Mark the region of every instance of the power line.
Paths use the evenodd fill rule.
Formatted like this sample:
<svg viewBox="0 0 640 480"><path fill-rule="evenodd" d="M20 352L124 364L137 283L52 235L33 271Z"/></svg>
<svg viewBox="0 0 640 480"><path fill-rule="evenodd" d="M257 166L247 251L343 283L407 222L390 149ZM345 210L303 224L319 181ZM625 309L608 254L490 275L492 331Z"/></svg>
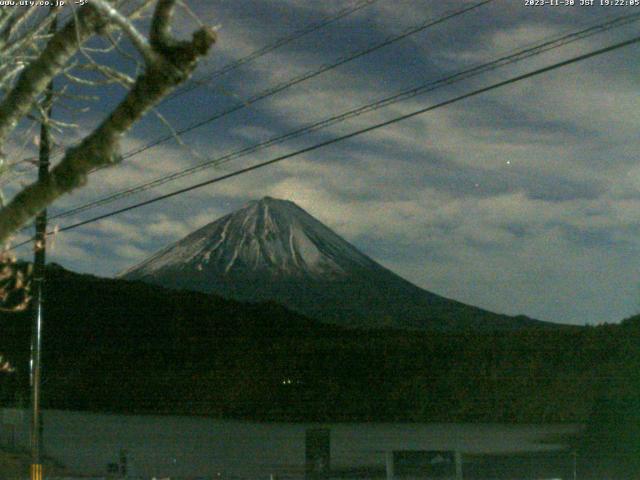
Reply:
<svg viewBox="0 0 640 480"><path fill-rule="evenodd" d="M177 135L181 135L249 106L258 101L280 92L300 83L315 77L323 73L399 41L436 25L443 23L496 0L482 0L473 4L444 14L434 19L428 19L417 25L409 27L398 34L390 36L374 45L339 58L331 64L323 65L318 69L307 72L259 93L240 103L213 116L165 136L159 138L137 149L129 151L123 155L121 160L126 160L173 138ZM96 168L91 173L101 170L109 166Z"/></svg>
<svg viewBox="0 0 640 480"><path fill-rule="evenodd" d="M316 77L321 74L364 56L420 32L496 0L482 0L474 4L445 14L434 19L428 19L418 25L410 27L398 34L390 36L381 42L339 58L331 64L324 65L317 69L302 74L268 89L262 91L230 108L218 113L213 116L161 137L143 146L125 153L120 160L126 160L158 145L183 134L215 121L225 116L250 106L254 103L281 92L298 84ZM363 2L362 8L372 2L378 0L370 0ZM99 171L109 166L103 166L93 171Z"/></svg>
<svg viewBox="0 0 640 480"><path fill-rule="evenodd" d="M162 195L153 198L142 202L63 227L48 234L67 231L113 216L175 196L234 177L259 169L302 154L306 153L397 123L487 92L573 64L609 52L640 42L640 35L629 40L621 42L544 67L493 84L453 98L371 126L301 149L274 158L245 168ZM32 241L31 239L16 245L12 248L17 248Z"/></svg>
<svg viewBox="0 0 640 480"><path fill-rule="evenodd" d="M225 116L252 105L257 102L331 70L383 48L434 26L442 23L485 5L496 0L482 0L471 5L445 14L434 19L428 19L418 25L410 27L398 34L390 36L382 41L363 49L339 58L332 63L324 65L317 69L302 74L268 89L262 91L236 105L203 120L194 123L174 133L163 136L139 148L130 151L123 155L122 160L130 158L171 139L178 135L182 135L200 127L213 122Z"/></svg>
<svg viewBox="0 0 640 480"><path fill-rule="evenodd" d="M164 184L209 168L217 166L232 160L300 136L393 104L478 75L531 57L585 38L592 35L636 21L640 20L640 12L632 15L617 17L607 22L597 24L572 33L565 34L522 50L509 54L487 63L479 65L392 95L372 103L344 112L340 114L302 127L251 146L242 148L196 165L117 192L57 214L50 217L51 219L64 218Z"/></svg>
<svg viewBox="0 0 640 480"><path fill-rule="evenodd" d="M317 31L333 23L377 2L379 0L362 0L342 9L318 22L313 23L294 32L289 36L281 38L241 58L227 64L221 68L214 71L199 79L190 81L190 84L174 92L163 100L162 103L187 93L215 79L279 48L295 41L307 35Z"/></svg>
<svg viewBox="0 0 640 480"><path fill-rule="evenodd" d="M169 140L217 120L229 114L236 112L270 96L278 93L330 70L385 47L403 39L480 7L496 0L482 0L474 4L445 14L434 19L428 19L420 24L408 28L398 34L390 36L381 42L339 58L331 64L323 65L318 69L307 72L279 84L274 87L264 90L234 106L196 123L190 125L182 129L161 137L143 146L125 153L120 160L126 160ZM367 0L357 7L362 8L376 0ZM95 169L92 173L109 167L105 166ZM341 15L346 17L346 12Z"/></svg>
<svg viewBox="0 0 640 480"><path fill-rule="evenodd" d="M410 27L399 33L388 37L383 41L366 48L342 57L330 64L324 65L317 69L302 74L268 89L264 90L234 106L205 119L172 133L158 138L143 146L125 153L120 160L126 160L169 140L215 121L227 115L247 107L263 99L278 93L330 70L385 47L403 39L480 7L496 0L482 0L474 4L445 14L434 19L428 19L418 25ZM92 171L98 171L109 167L105 166Z"/></svg>
<svg viewBox="0 0 640 480"><path fill-rule="evenodd" d="M334 14L326 17L319 22L311 24L295 32L291 35L280 39L241 58L229 63L217 70L211 72L201 79L189 81L190 85L186 85L181 89L174 92L160 101L160 104L187 93L239 67L271 52L306 35L319 30L331 24L377 2L378 0L362 0L350 6L340 10ZM165 139L161 139L161 143L183 132L176 132ZM129 158L130 151L122 158Z"/></svg>

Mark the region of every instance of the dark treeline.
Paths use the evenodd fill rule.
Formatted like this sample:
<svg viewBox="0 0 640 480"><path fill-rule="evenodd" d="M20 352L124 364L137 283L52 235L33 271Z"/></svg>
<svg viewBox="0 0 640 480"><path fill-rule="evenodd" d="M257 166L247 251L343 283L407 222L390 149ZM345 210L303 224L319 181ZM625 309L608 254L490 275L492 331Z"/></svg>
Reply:
<svg viewBox="0 0 640 480"><path fill-rule="evenodd" d="M43 401L45 408L74 409L115 412L184 414L264 420L345 421L494 422L523 423L571 422L587 424L588 440L581 440L580 448L629 454L624 448L638 448L638 431L628 425L640 425L640 352L640 318L628 319L621 324L592 327L564 327L489 333L402 332L390 330L351 330L314 322L274 304L241 304L198 293L173 291L142 284L76 274L55 266L49 268L45 308ZM29 317L27 313L6 313L1 316L2 340L0 351L17 368L14 374L0 374L0 400L5 406L23 402L28 396ZM630 437L621 447L616 446L625 435Z"/></svg>

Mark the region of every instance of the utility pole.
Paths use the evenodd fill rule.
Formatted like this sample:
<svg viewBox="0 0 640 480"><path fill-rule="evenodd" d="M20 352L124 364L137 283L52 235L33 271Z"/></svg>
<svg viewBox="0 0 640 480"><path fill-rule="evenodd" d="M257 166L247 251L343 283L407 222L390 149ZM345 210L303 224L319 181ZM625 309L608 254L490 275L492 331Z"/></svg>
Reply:
<svg viewBox="0 0 640 480"><path fill-rule="evenodd" d="M42 425L40 408L41 392L41 357L43 310L43 294L45 278L46 244L47 210L45 209L36 216L35 223L35 234L34 257L32 284L34 294L32 312L33 317L32 324L30 375L31 397L31 427L30 432L31 442L31 480L42 480L41 445L41 429ZM46 121L41 124L38 180L43 181L49 175L50 141L50 130ZM46 97L52 96L48 91Z"/></svg>
<svg viewBox="0 0 640 480"><path fill-rule="evenodd" d="M34 293L32 311L31 357L30 362L31 412L30 432L31 458L30 480L43 480L43 473L41 440L42 436L42 423L40 407L41 397L41 356L43 313L43 300L45 276L46 248L47 210L45 209L36 216L35 223L35 237L33 275L32 280ZM52 115L53 92L53 81L51 81L46 88L43 106L46 114L41 124L39 148L38 181L43 183L49 175L51 144L51 134L48 120ZM52 34L57 27L55 16L49 29ZM54 15L55 15L55 7L51 7Z"/></svg>

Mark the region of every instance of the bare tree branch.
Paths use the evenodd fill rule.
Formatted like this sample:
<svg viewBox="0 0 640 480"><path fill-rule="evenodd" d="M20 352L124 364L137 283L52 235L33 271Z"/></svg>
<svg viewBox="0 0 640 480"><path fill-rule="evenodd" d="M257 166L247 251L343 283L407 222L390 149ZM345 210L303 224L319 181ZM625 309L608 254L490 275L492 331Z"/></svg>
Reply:
<svg viewBox="0 0 640 480"><path fill-rule="evenodd" d="M0 149L4 144L7 137L16 126L19 120L26 115L33 105L38 95L42 93L50 81L62 70L65 65L79 49L79 42L83 42L105 26L105 19L95 10L86 6L81 9L75 20L69 22L66 26L53 36L38 59L28 65L21 73L15 85L0 104Z"/></svg>
<svg viewBox="0 0 640 480"><path fill-rule="evenodd" d="M150 39L151 43L156 50L160 50L163 48L172 46L175 41L171 36L171 24L176 2L175 0L158 0L155 13L151 24Z"/></svg>
<svg viewBox="0 0 640 480"><path fill-rule="evenodd" d="M3 19L0 29L0 38L3 42L7 42L15 30L16 31L36 10L34 6L22 9L14 9L12 14Z"/></svg>
<svg viewBox="0 0 640 480"><path fill-rule="evenodd" d="M92 6L98 10L107 18L120 27L125 34L127 34L133 44L143 57L147 64L154 63L157 59L156 55L145 36L137 30L131 21L123 15L107 1L103 0L92 0Z"/></svg>
<svg viewBox="0 0 640 480"><path fill-rule="evenodd" d="M47 14L40 19L38 23L32 25L19 35L14 36L8 44L2 46L2 56L5 58L12 58L15 54L17 52L33 46L33 44L51 37L50 33L44 33L48 28L55 17L55 13L49 10Z"/></svg>
<svg viewBox="0 0 640 480"><path fill-rule="evenodd" d="M154 52L154 57L138 77L126 96L104 121L78 145L67 150L63 158L53 169L48 177L27 187L13 198L9 204L0 211L0 242L6 242L10 235L44 208L62 195L85 184L89 172L93 169L114 164L120 160L119 144L123 134L152 107L192 73L199 57L205 55L216 40L216 35L213 29L205 27L196 31L190 41L177 41L170 35L170 24L175 4L175 0L158 0L153 16L150 37L150 44ZM27 67L14 89L0 106L0 144L20 117L24 115L41 89L39 85L49 80L78 49L75 28L67 25L64 30L55 35L45 49L49 54L49 63L55 56L54 65L44 64L42 57L37 60L38 68ZM83 9L76 23L82 41L104 26L101 16L94 10ZM27 73L38 86L20 84ZM17 114L9 108L19 108L22 115Z"/></svg>
<svg viewBox="0 0 640 480"><path fill-rule="evenodd" d="M100 74L105 79L101 80L86 80L70 73L65 73L65 76L79 83L94 86L117 83L129 89L135 82L133 78L126 74L118 70L95 62L92 63L81 65L76 68L79 70L94 71Z"/></svg>

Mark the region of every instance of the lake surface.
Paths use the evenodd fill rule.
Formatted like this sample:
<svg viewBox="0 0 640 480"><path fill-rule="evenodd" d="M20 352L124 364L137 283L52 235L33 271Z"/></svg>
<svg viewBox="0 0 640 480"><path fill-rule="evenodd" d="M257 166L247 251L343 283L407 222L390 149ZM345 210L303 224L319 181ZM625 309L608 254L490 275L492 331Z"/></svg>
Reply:
<svg viewBox="0 0 640 480"><path fill-rule="evenodd" d="M305 466L305 432L311 428L325 428L330 430L331 467L339 470L362 467L384 470L386 452L402 450L433 450L456 451L465 456L482 456L561 451L565 448L562 438L580 430L576 425L423 424L363 423L327 424L259 423L180 416L137 416L98 414L82 412L47 410L43 412L43 440L45 452L67 466L75 474L105 476L108 464L118 464L121 454L125 452L128 473L133 476L164 477L269 478L272 474L281 477L301 477ZM14 442L19 445L28 445L28 419L26 414L5 410L1 427L3 443Z"/></svg>

